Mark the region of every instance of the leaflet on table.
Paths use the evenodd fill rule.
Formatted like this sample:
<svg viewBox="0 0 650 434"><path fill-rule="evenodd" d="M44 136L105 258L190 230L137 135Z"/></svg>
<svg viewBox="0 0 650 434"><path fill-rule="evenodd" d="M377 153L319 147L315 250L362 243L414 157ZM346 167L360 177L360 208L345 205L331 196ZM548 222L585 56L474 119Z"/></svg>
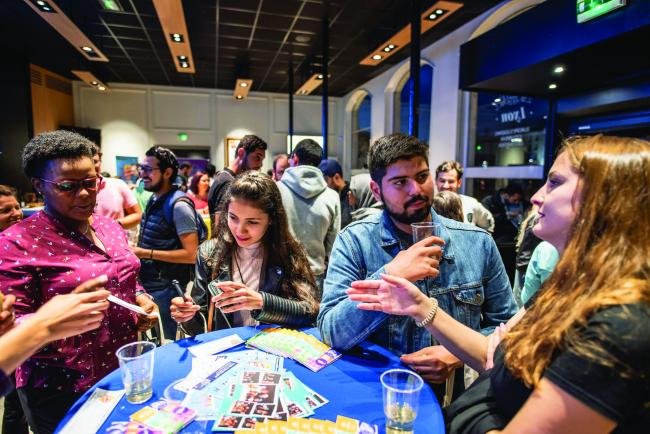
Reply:
<svg viewBox="0 0 650 434"><path fill-rule="evenodd" d="M174 402L170 402L162 400L144 407L130 416L131 421L139 423L160 432L164 434L175 434L196 418L196 412L192 409L180 405Z"/></svg>
<svg viewBox="0 0 650 434"><path fill-rule="evenodd" d="M224 351L240 344L244 343L244 340L236 334L232 335L202 344L190 347L189 350L195 357L204 357Z"/></svg>
<svg viewBox="0 0 650 434"><path fill-rule="evenodd" d="M290 417L307 417L313 415L315 409L327 403L327 399L307 387L291 373L280 374L261 371L245 371L231 386L223 400L220 408L216 414L216 421L212 429L214 431L226 431L236 429L251 429L259 422L273 419L286 420Z"/></svg>
<svg viewBox="0 0 650 434"><path fill-rule="evenodd" d="M305 333L289 329L275 328L268 328L248 339L247 346L261 349L270 353L292 358L315 372L330 364L342 356L342 355L312 336Z"/></svg>
<svg viewBox="0 0 650 434"><path fill-rule="evenodd" d="M316 419L306 419L290 418L286 421L270 420L256 423L254 429L246 428L240 428L235 431L235 434L274 434L278 433L289 434L316 434L320 433L327 434L378 434L379 430L377 425L371 424L342 416L338 416L336 422Z"/></svg>
<svg viewBox="0 0 650 434"><path fill-rule="evenodd" d="M62 429L59 433L66 434L76 434L88 432L96 432L108 417L125 393L123 389L114 391L97 388L75 414Z"/></svg>

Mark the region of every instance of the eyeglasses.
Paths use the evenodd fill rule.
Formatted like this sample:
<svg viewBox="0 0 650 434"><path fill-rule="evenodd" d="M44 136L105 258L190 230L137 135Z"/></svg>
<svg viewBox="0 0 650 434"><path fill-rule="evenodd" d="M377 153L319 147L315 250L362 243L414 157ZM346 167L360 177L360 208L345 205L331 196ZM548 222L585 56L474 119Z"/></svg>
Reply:
<svg viewBox="0 0 650 434"><path fill-rule="evenodd" d="M160 168L156 168L145 165L142 165L138 164L137 167L138 172L146 173L150 173L155 170L161 170Z"/></svg>
<svg viewBox="0 0 650 434"><path fill-rule="evenodd" d="M102 179L101 175L96 177L88 178L81 180L73 180L53 181L41 178L37 178L42 181L50 184L54 184L57 189L62 192L67 193L77 192L82 188L89 191L97 191L97 190Z"/></svg>

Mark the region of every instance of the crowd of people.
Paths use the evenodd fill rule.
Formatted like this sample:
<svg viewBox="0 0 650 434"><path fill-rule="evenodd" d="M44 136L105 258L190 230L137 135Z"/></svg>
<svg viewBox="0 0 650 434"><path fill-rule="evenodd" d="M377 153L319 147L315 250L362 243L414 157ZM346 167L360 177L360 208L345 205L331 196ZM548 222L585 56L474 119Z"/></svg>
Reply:
<svg viewBox="0 0 650 434"><path fill-rule="evenodd" d="M270 323L290 327L317 326L324 342L345 353L366 339L385 347L430 384L441 400L448 377L453 379L453 401L444 410L448 433L527 432L641 432L650 425L650 339L650 235L644 221L650 217L650 144L642 140L598 135L568 139L556 158L545 183L532 197L530 214L523 189L514 182L481 201L460 193L464 168L456 161L444 161L431 171L428 146L412 136L393 134L376 139L368 154L368 171L345 179L339 162L322 158L322 148L309 138L298 143L290 155L274 155L270 174L260 172L269 146L262 138L249 134L240 141L227 167L192 173L192 165L181 165L172 150L151 146L138 166L139 179L132 191L121 181L101 176L101 151L95 144L73 132L56 131L37 135L24 148L22 166L35 191L44 198L45 208L24 220L13 188L0 186L0 357L0 385L5 399L5 432L52 433L71 405L98 380L117 367L116 350L156 324L155 316L135 314L105 300L109 294L142 307L146 313L159 312L161 340L226 328ZM514 292L497 243L518 244ZM427 221L439 224L438 234L414 243L410 224ZM451 374L466 365L481 373L466 390L464 376ZM204 221L208 215L213 223L210 239ZM137 227L137 241L127 235Z"/></svg>

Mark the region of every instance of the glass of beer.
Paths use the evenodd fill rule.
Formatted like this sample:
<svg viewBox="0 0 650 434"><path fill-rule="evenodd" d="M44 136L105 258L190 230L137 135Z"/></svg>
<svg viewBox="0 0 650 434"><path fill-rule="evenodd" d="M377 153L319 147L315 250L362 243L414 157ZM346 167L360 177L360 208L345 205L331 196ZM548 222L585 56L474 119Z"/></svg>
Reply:
<svg viewBox="0 0 650 434"><path fill-rule="evenodd" d="M419 398L420 392L424 383L422 379L417 373L403 369L392 369L383 373L380 378L382 383L384 412L386 419L386 434L412 434L414 429L414 424L419 407Z"/></svg>
<svg viewBox="0 0 650 434"><path fill-rule="evenodd" d="M131 343L123 346L117 350L116 355L119 362L122 380L125 388L127 401L134 404L145 402L151 398L152 394L152 387L154 360L154 352L155 346L152 342L141 341Z"/></svg>

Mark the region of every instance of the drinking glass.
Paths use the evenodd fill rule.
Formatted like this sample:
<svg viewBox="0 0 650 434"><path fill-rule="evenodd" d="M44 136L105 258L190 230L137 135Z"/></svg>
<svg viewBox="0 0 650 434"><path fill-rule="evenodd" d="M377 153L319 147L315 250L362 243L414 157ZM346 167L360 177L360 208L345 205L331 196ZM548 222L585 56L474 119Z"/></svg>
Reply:
<svg viewBox="0 0 650 434"><path fill-rule="evenodd" d="M153 378L154 354L155 345L152 342L140 341L128 344L123 346L117 350L116 355L119 361L121 376L125 388L127 401L134 404L142 403L150 399L152 395L152 382Z"/></svg>
<svg viewBox="0 0 650 434"><path fill-rule="evenodd" d="M417 373L403 369L392 369L383 373L380 378L382 384L384 413L386 418L386 434L412 434L414 429L414 424L419 408L419 397L423 384L423 380Z"/></svg>
<svg viewBox="0 0 650 434"><path fill-rule="evenodd" d="M416 243L426 238L433 236L440 237L440 224L430 221L425 222L421 222L413 223L411 225L413 237L413 242ZM427 293L427 296L429 296L430 288L430 282L429 277L425 277L425 285Z"/></svg>

